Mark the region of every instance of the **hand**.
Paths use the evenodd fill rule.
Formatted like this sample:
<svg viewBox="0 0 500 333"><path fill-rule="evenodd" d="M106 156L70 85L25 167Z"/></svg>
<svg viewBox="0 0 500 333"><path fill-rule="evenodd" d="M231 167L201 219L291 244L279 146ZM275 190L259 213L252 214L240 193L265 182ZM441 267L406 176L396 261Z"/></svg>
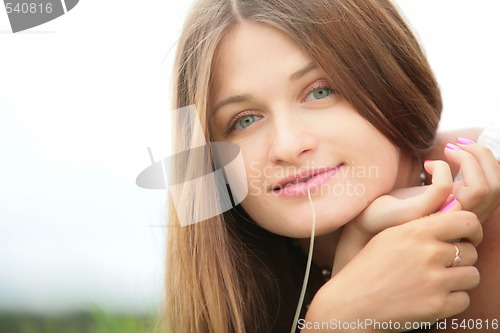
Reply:
<svg viewBox="0 0 500 333"><path fill-rule="evenodd" d="M424 164L425 170L432 176L431 185L397 189L374 200L353 222L349 224L372 236L387 228L437 212L445 203L452 193L454 186L451 172L448 164L443 161L429 161Z"/></svg>
<svg viewBox="0 0 500 333"><path fill-rule="evenodd" d="M445 202L452 192L453 186L453 181L448 163L441 161L426 162L424 166L432 176L432 185L424 187L420 186L411 188L399 189L375 199L356 219L348 223L343 229L342 234L337 246L336 254L332 272L334 274L342 269L368 242L372 237L387 228L402 224L436 212Z"/></svg>
<svg viewBox="0 0 500 333"><path fill-rule="evenodd" d="M477 258L476 247L482 239L482 228L475 214L461 210L460 204L456 201L448 212L440 212L411 221L382 231L372 238L364 248L336 275L321 288L315 296L306 316L306 321L327 321L334 319L346 322L369 319L385 322L401 323L399 327L391 327L402 331L407 329L404 325L408 322L432 322L464 311L469 306L469 297L466 291L476 287L479 282L479 272L473 265ZM447 241L451 239L466 239L470 242L456 243L462 254L462 260L458 267L449 267L455 257L455 246Z"/></svg>
<svg viewBox="0 0 500 333"><path fill-rule="evenodd" d="M447 144L444 153L448 161L460 167L462 179L455 184L453 192L455 197L461 204L464 210L468 210L474 212L482 223L500 206L500 166L490 150L484 146L477 144L470 140L462 138L457 139L457 145Z"/></svg>

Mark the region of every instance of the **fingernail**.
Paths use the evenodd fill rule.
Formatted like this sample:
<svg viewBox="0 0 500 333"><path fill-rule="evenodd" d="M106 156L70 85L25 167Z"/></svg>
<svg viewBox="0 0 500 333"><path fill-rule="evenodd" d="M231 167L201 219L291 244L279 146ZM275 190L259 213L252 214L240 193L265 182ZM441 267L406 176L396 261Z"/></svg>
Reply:
<svg viewBox="0 0 500 333"><path fill-rule="evenodd" d="M440 209L441 212L445 212L449 210L456 202L457 201L455 197L454 199L450 201L442 207Z"/></svg>
<svg viewBox="0 0 500 333"><path fill-rule="evenodd" d="M457 138L456 142L460 144L466 145L475 144L475 142L469 139L465 138Z"/></svg>
<svg viewBox="0 0 500 333"><path fill-rule="evenodd" d="M457 151L461 149L457 146L453 144L449 143L447 143L446 146L446 148L452 150Z"/></svg>
<svg viewBox="0 0 500 333"><path fill-rule="evenodd" d="M428 163L433 161L432 160L425 160L424 163Z"/></svg>

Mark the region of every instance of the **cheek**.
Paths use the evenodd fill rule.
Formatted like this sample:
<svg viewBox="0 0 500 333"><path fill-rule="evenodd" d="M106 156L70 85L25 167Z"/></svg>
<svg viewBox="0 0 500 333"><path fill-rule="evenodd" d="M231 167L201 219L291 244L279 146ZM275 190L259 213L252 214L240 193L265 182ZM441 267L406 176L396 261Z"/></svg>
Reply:
<svg viewBox="0 0 500 333"><path fill-rule="evenodd" d="M349 147L352 165L350 164L351 169L350 178L353 182L363 188L364 194L360 200L364 205L368 204L377 197L386 194L392 190L396 183L400 156L400 152L398 148L377 130L370 125L365 123L359 129L356 136L351 136L351 141L354 145Z"/></svg>
<svg viewBox="0 0 500 333"><path fill-rule="evenodd" d="M398 172L399 158L400 154L398 149L393 145L388 142L377 147L377 149L370 152L370 161L368 162L367 173L370 184L370 192L372 192L375 197L389 192L392 190L396 183Z"/></svg>
<svg viewBox="0 0 500 333"><path fill-rule="evenodd" d="M252 163L246 166L246 173L248 188L248 196L253 197L262 195L265 190L266 185L266 181L264 175L265 170L256 162L252 162Z"/></svg>
<svg viewBox="0 0 500 333"><path fill-rule="evenodd" d="M274 233L282 234L282 227L279 223L275 223L274 213L277 213L278 207L273 207L269 200L266 200L265 195L262 195L262 193L258 193L250 194L250 193L241 204L243 208L253 221L265 229ZM285 216L282 216L282 221L286 219Z"/></svg>

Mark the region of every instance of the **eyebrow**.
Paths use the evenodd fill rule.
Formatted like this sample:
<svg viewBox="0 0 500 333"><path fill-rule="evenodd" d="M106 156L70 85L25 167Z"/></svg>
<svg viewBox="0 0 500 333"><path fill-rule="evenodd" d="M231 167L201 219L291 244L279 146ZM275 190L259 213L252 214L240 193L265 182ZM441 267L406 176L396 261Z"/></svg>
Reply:
<svg viewBox="0 0 500 333"><path fill-rule="evenodd" d="M245 102L251 99L250 95L246 94L242 94L244 95L235 95L223 100L215 105L212 109L212 114L215 114L217 110L228 104L233 104Z"/></svg>
<svg viewBox="0 0 500 333"><path fill-rule="evenodd" d="M312 70L316 68L316 65L313 61L306 66L298 71L294 73L290 76L290 81L298 80Z"/></svg>
<svg viewBox="0 0 500 333"><path fill-rule="evenodd" d="M251 100L251 95L247 94L241 95L235 95L221 101L214 106L211 113L214 114L218 111L217 110L229 104L234 104L246 102ZM298 71L292 74L289 78L290 81L298 80L309 72L317 67L315 63L311 62L306 66Z"/></svg>

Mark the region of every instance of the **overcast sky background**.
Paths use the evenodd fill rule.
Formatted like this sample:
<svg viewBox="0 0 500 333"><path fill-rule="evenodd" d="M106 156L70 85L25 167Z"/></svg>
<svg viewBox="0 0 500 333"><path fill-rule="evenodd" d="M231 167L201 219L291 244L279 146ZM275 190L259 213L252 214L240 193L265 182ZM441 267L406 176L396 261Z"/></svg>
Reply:
<svg viewBox="0 0 500 333"><path fill-rule="evenodd" d="M175 43L190 1L104 1L82 0L73 10L60 18L25 32L11 34L7 14L0 5L0 310L26 309L36 311L56 311L81 308L96 305L113 310L150 312L155 309L161 298L164 250L165 194L161 191L145 190L135 186L135 176L150 163L146 147L152 144L156 159L168 153L164 150L168 129L162 130L155 120L169 111L170 71ZM428 0L399 0L398 3L422 42L441 86L445 105L441 129L451 129L500 123L500 19L500 1ZM142 135L141 128L156 128L154 135Z"/></svg>

